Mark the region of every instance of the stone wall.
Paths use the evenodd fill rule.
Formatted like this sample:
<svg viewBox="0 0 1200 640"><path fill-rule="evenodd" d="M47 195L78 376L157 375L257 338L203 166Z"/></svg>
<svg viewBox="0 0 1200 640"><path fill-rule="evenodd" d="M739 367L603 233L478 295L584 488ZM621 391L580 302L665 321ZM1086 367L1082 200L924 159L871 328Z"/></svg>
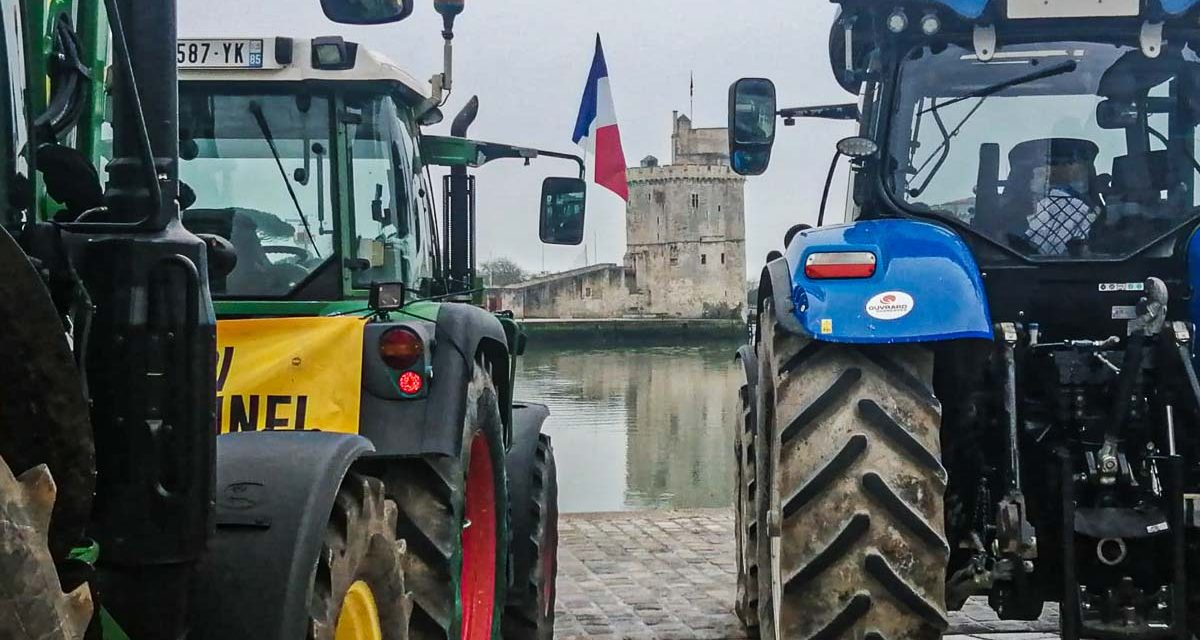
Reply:
<svg viewBox="0 0 1200 640"><path fill-rule="evenodd" d="M490 311L510 310L519 318L607 318L622 317L638 306L637 297L628 290L625 267L614 264L600 264L548 276L513 285L488 289L485 293L485 304Z"/></svg>
<svg viewBox="0 0 1200 640"><path fill-rule="evenodd" d="M695 164L700 165L727 165L729 158L728 137L727 128L693 128L689 116L676 114L674 120L674 130L672 136L672 145L673 151L672 164L677 165Z"/></svg>

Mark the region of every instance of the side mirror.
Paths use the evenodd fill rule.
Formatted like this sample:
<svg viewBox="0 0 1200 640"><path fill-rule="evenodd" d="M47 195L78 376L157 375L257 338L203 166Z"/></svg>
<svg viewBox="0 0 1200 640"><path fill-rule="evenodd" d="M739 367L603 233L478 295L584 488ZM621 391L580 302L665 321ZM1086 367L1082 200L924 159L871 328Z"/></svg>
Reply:
<svg viewBox="0 0 1200 640"><path fill-rule="evenodd" d="M586 204L586 184L584 180L576 178L550 177L544 181L542 191L539 229L541 241L547 244L560 245L578 245L582 243L584 235Z"/></svg>
<svg viewBox="0 0 1200 640"><path fill-rule="evenodd" d="M734 83L730 88L728 122L731 168L740 175L762 175L769 164L776 131L777 99L775 86L771 80L760 78L744 78Z"/></svg>
<svg viewBox="0 0 1200 640"><path fill-rule="evenodd" d="M372 25L398 22L410 16L414 8L414 0L321 0L321 6L327 18L334 22L355 25Z"/></svg>

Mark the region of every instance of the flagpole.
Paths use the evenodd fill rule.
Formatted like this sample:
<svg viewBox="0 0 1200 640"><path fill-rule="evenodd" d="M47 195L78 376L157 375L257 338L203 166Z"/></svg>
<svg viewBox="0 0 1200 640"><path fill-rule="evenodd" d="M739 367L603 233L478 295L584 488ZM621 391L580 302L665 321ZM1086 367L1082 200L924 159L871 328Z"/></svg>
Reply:
<svg viewBox="0 0 1200 640"><path fill-rule="evenodd" d="M689 89L690 97L689 118L695 123L694 108L694 91L695 87L694 78L694 71L692 70L690 78L690 84Z"/></svg>

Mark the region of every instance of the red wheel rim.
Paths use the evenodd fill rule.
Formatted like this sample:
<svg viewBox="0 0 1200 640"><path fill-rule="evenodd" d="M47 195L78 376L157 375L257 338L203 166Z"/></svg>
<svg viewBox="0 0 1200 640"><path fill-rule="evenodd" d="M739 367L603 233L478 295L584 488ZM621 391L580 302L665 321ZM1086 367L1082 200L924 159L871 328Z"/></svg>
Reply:
<svg viewBox="0 0 1200 640"><path fill-rule="evenodd" d="M495 486L490 448L486 438L481 432L472 439L467 477L465 515L467 525L462 532L462 545L461 596L463 613L462 640L486 640L491 637L495 604L497 541Z"/></svg>

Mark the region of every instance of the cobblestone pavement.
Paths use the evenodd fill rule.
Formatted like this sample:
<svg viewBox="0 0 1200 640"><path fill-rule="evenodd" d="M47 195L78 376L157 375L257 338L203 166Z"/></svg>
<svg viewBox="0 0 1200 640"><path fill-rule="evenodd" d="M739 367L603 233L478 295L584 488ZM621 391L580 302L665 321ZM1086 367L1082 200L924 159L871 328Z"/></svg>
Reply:
<svg viewBox="0 0 1200 640"><path fill-rule="evenodd" d="M732 612L735 584L733 517L731 510L697 510L565 515L561 518L556 638L692 640L738 640L747 636ZM951 614L951 632L961 640L1051 640L1058 627L1057 612L1051 612L1037 623L999 621L984 602L973 600L962 611Z"/></svg>

